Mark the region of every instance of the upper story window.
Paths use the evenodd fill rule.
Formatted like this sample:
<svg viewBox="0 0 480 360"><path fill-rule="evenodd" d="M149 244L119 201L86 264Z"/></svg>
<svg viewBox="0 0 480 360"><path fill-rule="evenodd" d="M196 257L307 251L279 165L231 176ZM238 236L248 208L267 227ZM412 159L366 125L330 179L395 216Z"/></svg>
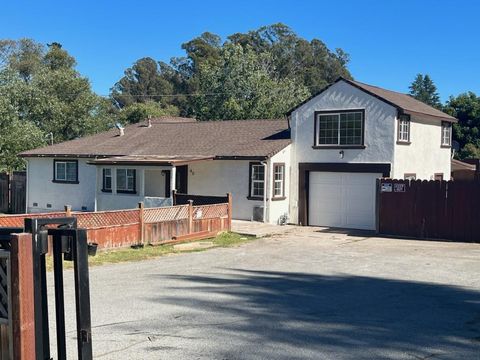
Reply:
<svg viewBox="0 0 480 360"><path fill-rule="evenodd" d="M260 163L250 163L250 172L249 197L257 199L263 199L264 195L265 181L265 166Z"/></svg>
<svg viewBox="0 0 480 360"><path fill-rule="evenodd" d="M54 160L54 176L53 181L63 183L78 183L78 160Z"/></svg>
<svg viewBox="0 0 480 360"><path fill-rule="evenodd" d="M117 193L136 193L136 169L116 169L116 185Z"/></svg>
<svg viewBox="0 0 480 360"><path fill-rule="evenodd" d="M347 111L316 112L315 127L315 141L314 146L319 148L324 147L345 147L364 146L364 110L349 110Z"/></svg>
<svg viewBox="0 0 480 360"><path fill-rule="evenodd" d="M410 116L408 115L400 115L398 119L398 128L397 141L400 143L405 143L409 144L410 142Z"/></svg>
<svg viewBox="0 0 480 360"><path fill-rule="evenodd" d="M102 191L107 192L111 192L112 190L112 169L108 168L104 168L106 169L103 169L102 186Z"/></svg>
<svg viewBox="0 0 480 360"><path fill-rule="evenodd" d="M449 147L451 146L452 130L452 124L448 122L442 122L441 139L441 146Z"/></svg>
<svg viewBox="0 0 480 360"><path fill-rule="evenodd" d="M275 199L284 198L285 196L285 164L283 163L277 163L273 164L273 198Z"/></svg>

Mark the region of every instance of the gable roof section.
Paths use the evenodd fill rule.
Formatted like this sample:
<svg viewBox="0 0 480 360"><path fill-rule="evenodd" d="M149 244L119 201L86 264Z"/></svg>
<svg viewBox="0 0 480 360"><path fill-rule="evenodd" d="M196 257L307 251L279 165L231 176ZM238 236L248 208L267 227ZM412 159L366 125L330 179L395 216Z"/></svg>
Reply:
<svg viewBox="0 0 480 360"><path fill-rule="evenodd" d="M370 85L356 81L350 80L343 78L339 78L335 82L309 98L288 112L288 115L312 99L324 92L334 84L340 81L343 81L388 104L398 109L400 113L410 114L414 116L431 118L444 121L453 122L457 122L457 119L410 96L410 95L397 92Z"/></svg>
<svg viewBox="0 0 480 360"><path fill-rule="evenodd" d="M148 128L145 124L133 124L125 127L123 136L118 136L118 130L114 129L102 133L41 148L27 151L19 154L24 157L92 157L145 156L178 157L189 158L208 157L218 159L265 159L275 154L291 143L287 119L276 119L274 120L241 120L197 122L162 122L152 121L152 127Z"/></svg>

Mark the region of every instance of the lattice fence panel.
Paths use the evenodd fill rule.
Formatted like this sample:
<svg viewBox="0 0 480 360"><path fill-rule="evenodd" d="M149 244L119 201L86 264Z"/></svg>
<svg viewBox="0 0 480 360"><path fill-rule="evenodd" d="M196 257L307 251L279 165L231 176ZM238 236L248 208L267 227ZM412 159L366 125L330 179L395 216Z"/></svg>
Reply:
<svg viewBox="0 0 480 360"><path fill-rule="evenodd" d="M165 221L185 219L188 219L188 205L183 205L179 206L168 207L156 208L152 208L144 209L144 223L153 223Z"/></svg>
<svg viewBox="0 0 480 360"><path fill-rule="evenodd" d="M61 217L65 217L65 212L56 212L54 213L47 213L15 215L10 215L0 216L0 227L24 227L24 218L44 218L49 217L54 218Z"/></svg>
<svg viewBox="0 0 480 360"><path fill-rule="evenodd" d="M193 206L193 219L202 219L215 218L228 217L228 204L216 204L218 205L213 205Z"/></svg>
<svg viewBox="0 0 480 360"><path fill-rule="evenodd" d="M72 213L72 216L77 217L78 227L83 228L94 228L119 225L136 224L140 223L140 214L138 209L131 210L126 210L112 211L100 212L78 213Z"/></svg>

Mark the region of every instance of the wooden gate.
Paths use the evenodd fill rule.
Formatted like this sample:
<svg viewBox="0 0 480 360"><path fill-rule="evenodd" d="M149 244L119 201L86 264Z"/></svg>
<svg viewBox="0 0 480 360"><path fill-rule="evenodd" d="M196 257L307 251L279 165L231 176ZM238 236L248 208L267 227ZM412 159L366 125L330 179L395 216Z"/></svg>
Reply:
<svg viewBox="0 0 480 360"><path fill-rule="evenodd" d="M0 213L8 213L6 212L17 214L26 212L26 171L15 171L11 174L5 173L0 173Z"/></svg>
<svg viewBox="0 0 480 360"><path fill-rule="evenodd" d="M381 234L428 239L442 239L469 242L480 242L480 181L416 181L402 180L380 179L377 186L378 190L378 229Z"/></svg>

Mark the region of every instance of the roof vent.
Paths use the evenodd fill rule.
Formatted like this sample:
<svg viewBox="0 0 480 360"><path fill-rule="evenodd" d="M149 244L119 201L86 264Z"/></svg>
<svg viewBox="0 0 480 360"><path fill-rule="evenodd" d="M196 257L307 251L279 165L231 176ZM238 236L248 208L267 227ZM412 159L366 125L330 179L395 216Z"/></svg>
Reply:
<svg viewBox="0 0 480 360"><path fill-rule="evenodd" d="M119 131L119 136L123 136L124 134L124 128L121 124L117 122L115 125L115 126Z"/></svg>

